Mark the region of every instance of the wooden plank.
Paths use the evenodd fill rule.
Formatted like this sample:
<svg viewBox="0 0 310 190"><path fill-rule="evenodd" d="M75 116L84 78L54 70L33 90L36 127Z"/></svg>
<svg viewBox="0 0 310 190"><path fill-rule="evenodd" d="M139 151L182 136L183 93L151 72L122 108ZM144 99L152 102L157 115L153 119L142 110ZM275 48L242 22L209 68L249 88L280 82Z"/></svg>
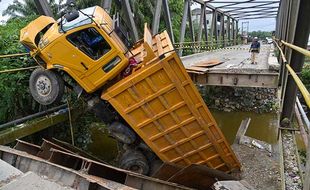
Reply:
<svg viewBox="0 0 310 190"><path fill-rule="evenodd" d="M216 60L217 59L213 59L211 60L207 60L199 62L193 66L200 67L210 67L224 63L224 61Z"/></svg>
<svg viewBox="0 0 310 190"><path fill-rule="evenodd" d="M251 120L251 118L247 118L243 120L242 120L241 124L236 135L236 137L234 141L234 144L239 144L241 139L245 134L247 130Z"/></svg>

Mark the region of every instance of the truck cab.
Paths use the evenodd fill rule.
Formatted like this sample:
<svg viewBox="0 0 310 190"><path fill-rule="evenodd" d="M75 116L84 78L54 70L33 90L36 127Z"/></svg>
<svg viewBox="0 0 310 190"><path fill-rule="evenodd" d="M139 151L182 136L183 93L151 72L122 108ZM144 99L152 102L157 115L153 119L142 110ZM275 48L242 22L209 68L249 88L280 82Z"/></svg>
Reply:
<svg viewBox="0 0 310 190"><path fill-rule="evenodd" d="M61 92L63 87L57 72L52 71L59 70L63 71L73 78L87 93L93 93L109 81L113 79L126 68L129 62L127 48L118 36L114 31L113 22L110 16L99 6L96 6L81 10L69 12L57 21L50 17L41 16L21 30L20 41L30 52L30 55L43 67L34 71L30 81L30 90L33 96L39 103L47 105L53 102L61 97L55 97L46 102L47 97L53 94L53 90Z"/></svg>

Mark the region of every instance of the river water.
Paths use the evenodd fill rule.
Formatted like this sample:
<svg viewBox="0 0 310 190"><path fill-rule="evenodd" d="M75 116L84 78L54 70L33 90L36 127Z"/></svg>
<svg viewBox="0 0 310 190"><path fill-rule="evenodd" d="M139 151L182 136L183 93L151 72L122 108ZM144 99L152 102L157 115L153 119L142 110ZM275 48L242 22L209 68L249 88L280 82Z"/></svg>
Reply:
<svg viewBox="0 0 310 190"><path fill-rule="evenodd" d="M228 142L231 144L233 143L235 136L240 125L242 120L248 117L251 118L251 121L248 129L246 135L266 142L271 144L275 144L277 140L277 113L266 113L260 114L252 112L242 112L238 111L232 112L226 112L214 110L210 110L216 121L218 125L221 129Z"/></svg>
<svg viewBox="0 0 310 190"><path fill-rule="evenodd" d="M252 112L226 112L214 110L210 110L219 126L230 144L232 144L234 140L237 131L239 127L242 120L250 116L251 121L248 129L246 135L272 144L276 143L276 139L277 133L276 129L277 123L277 113L268 113L260 114ZM91 136L92 142L88 146L88 151L93 154L105 161L112 163L116 157L118 152L117 147L116 141L108 137L107 132L103 125L96 125L91 128Z"/></svg>

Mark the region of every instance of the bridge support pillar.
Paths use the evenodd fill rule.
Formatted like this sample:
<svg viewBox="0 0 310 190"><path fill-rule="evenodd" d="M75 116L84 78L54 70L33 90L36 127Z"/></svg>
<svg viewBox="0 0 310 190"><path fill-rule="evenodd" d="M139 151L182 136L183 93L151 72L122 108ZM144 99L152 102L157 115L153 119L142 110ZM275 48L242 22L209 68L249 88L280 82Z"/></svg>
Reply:
<svg viewBox="0 0 310 190"><path fill-rule="evenodd" d="M214 39L216 44L218 47L218 30L217 23L217 19L218 13L217 15L217 10L215 10L217 9L213 10L212 20L211 29L211 37L212 45L214 44L213 41Z"/></svg>
<svg viewBox="0 0 310 190"><path fill-rule="evenodd" d="M181 26L180 35L180 43L179 56L182 56L183 50L182 46L183 46L185 36L186 26L187 19L188 13L189 8L188 8L190 5L190 0L186 0L184 1L183 14Z"/></svg>
<svg viewBox="0 0 310 190"><path fill-rule="evenodd" d="M208 30L207 23L208 25L207 20L207 13L206 8L206 4L205 2L203 7L204 11L204 20L203 18L204 24L205 34L205 38L206 44L204 45L208 46Z"/></svg>
<svg viewBox="0 0 310 190"><path fill-rule="evenodd" d="M192 42L195 42L195 35L194 30L192 17L191 4L191 0L190 0L188 6L188 13L189 25L191 37Z"/></svg>
<svg viewBox="0 0 310 190"><path fill-rule="evenodd" d="M235 28L235 21L232 17L232 44L235 45L236 45L236 41Z"/></svg>
<svg viewBox="0 0 310 190"><path fill-rule="evenodd" d="M44 15L51 17L55 17L54 16L47 1L45 0L36 0L34 1L37 9L39 13L39 14Z"/></svg>
<svg viewBox="0 0 310 190"><path fill-rule="evenodd" d="M102 8L104 8L109 14L111 9L112 4L112 0L102 0L101 4Z"/></svg>
<svg viewBox="0 0 310 190"><path fill-rule="evenodd" d="M175 43L173 30L172 27L170 12L169 8L169 4L168 0L163 0L163 4L164 16L165 21L167 29L168 29L168 32L170 36L172 43Z"/></svg>
<svg viewBox="0 0 310 190"><path fill-rule="evenodd" d="M157 0L156 3L155 13L154 14L152 26L152 34L154 35L158 33L160 21L161 13L161 9L163 2L163 0Z"/></svg>
<svg viewBox="0 0 310 190"><path fill-rule="evenodd" d="M238 45L238 35L239 31L238 26L238 21L236 21L236 27L234 33L235 31L235 42L236 44L234 45Z"/></svg>
<svg viewBox="0 0 310 190"><path fill-rule="evenodd" d="M227 25L226 29L227 33L227 41L226 45L230 46L231 44L231 28L230 17L227 17Z"/></svg>
<svg viewBox="0 0 310 190"><path fill-rule="evenodd" d="M135 23L133 16L132 11L129 0L124 0L125 9L125 13L127 18L128 19L131 31L130 30L133 39L135 42L139 40L138 31L136 26Z"/></svg>
<svg viewBox="0 0 310 190"><path fill-rule="evenodd" d="M220 23L222 24L220 24L221 30L220 28L221 33L222 47L225 47L225 15L223 14L221 14L221 19Z"/></svg>

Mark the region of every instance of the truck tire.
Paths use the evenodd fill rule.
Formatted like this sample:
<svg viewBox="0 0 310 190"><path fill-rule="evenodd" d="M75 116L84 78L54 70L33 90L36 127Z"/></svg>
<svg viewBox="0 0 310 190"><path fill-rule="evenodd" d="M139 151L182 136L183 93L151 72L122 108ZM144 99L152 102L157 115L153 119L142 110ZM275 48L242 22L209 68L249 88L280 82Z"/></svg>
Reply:
<svg viewBox="0 0 310 190"><path fill-rule="evenodd" d="M117 121L114 122L108 126L108 130L111 136L113 137L118 141L125 144L131 144L135 142L136 138L136 134L127 126L119 122L115 122Z"/></svg>
<svg viewBox="0 0 310 190"><path fill-rule="evenodd" d="M56 73L52 71L48 70L44 70L43 68L36 68L32 73L30 77L29 83L29 87L32 97L39 103L43 105L47 105L58 102L60 101L64 93L64 82L62 78Z"/></svg>
<svg viewBox="0 0 310 190"><path fill-rule="evenodd" d="M143 154L139 151L130 149L128 150L126 150L124 154L121 156L120 161L120 168L121 168L141 174L146 175L149 173L149 166L147 160Z"/></svg>

